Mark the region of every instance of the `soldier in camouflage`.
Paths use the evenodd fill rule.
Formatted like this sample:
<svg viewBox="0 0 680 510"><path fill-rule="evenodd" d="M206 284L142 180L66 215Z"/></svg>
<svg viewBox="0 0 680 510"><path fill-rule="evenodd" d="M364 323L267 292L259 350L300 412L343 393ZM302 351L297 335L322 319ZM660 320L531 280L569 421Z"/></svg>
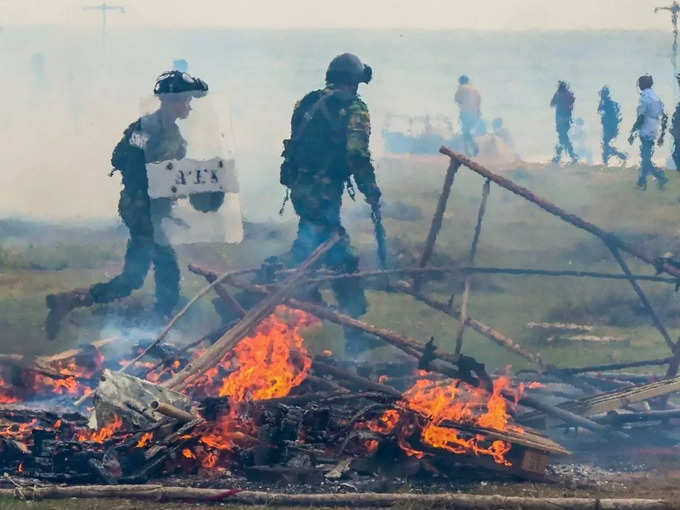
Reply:
<svg viewBox="0 0 680 510"><path fill-rule="evenodd" d="M106 283L97 283L89 288L48 295L46 300L49 311L46 323L47 337L51 339L57 335L62 318L74 308L109 302L130 295L134 289L141 288L153 263L156 288L156 313L161 319L170 313L178 302L180 273L174 249L167 242L160 227L160 220L165 217L171 217L172 199L165 198L149 199L146 163L185 158L186 144L175 121L189 117L191 99L206 94L208 87L203 81L178 71L172 71L159 76L153 91L160 100L160 106L156 111L137 120L124 131L123 137L114 149L111 161L114 169L121 172L123 185L117 210L130 233L122 273Z"/></svg>
<svg viewBox="0 0 680 510"><path fill-rule="evenodd" d="M354 197L352 178L370 206L377 207L381 196L369 151L370 119L367 105L358 97L358 84L370 82L372 70L352 54L342 54L332 60L326 73L326 87L309 93L296 104L292 117L291 139L284 140L283 163L281 167L281 183L289 189L292 203L299 218L298 235L291 249L291 264L299 264L306 258L341 225L340 213L344 188ZM342 279L333 282L332 287L342 312L354 317L362 316L368 308L363 288L358 280ZM345 235L328 253L324 261L327 266L340 272L349 273L358 271L359 258ZM346 330L346 351L349 356L355 356L370 346L370 340L352 330Z"/></svg>

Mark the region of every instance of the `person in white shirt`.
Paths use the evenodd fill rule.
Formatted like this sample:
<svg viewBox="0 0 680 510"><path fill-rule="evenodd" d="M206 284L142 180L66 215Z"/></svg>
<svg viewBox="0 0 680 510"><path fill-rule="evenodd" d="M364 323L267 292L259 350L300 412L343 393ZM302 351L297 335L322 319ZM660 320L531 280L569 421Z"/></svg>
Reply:
<svg viewBox="0 0 680 510"><path fill-rule="evenodd" d="M628 141L632 145L636 131L640 138L641 170L637 185L641 190L646 190L647 175L652 174L656 178L659 189L663 189L668 180L663 171L655 167L652 161L655 141L661 126L661 133L657 142L659 146L663 145L664 138L667 122L667 116L664 111L663 102L652 88L653 80L652 75L643 75L638 80L638 86L640 90L640 100L637 110L638 117L632 128Z"/></svg>

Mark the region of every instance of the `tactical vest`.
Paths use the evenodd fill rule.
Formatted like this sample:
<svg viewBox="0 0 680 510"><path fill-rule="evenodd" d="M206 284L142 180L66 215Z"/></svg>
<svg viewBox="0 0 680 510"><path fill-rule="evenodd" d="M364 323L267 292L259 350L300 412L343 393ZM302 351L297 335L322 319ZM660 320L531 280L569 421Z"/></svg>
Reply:
<svg viewBox="0 0 680 510"><path fill-rule="evenodd" d="M286 186L294 186L301 168L308 172L323 172L335 182L344 182L349 178L346 157L347 133L347 108L353 100L355 96L337 91L317 90L304 97L293 113L291 138L284 141L284 162L281 168L281 183Z"/></svg>

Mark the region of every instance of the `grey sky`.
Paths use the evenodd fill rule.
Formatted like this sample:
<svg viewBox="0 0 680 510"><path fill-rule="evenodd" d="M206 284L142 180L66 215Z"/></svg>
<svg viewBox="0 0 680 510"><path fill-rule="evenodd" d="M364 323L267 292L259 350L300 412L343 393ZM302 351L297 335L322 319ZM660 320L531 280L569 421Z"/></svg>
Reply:
<svg viewBox="0 0 680 510"><path fill-rule="evenodd" d="M506 29L526 30L531 29L651 29L670 30L670 15L666 12L654 15L653 7L670 4L672 0L383 0L347 0L332 2L312 0L111 0L109 4L124 5L128 12L124 15L114 12L109 14L109 27L114 28L147 26L180 27L209 27L326 28L339 27L420 28L431 29L466 28L499 30ZM83 5L99 4L102 0L0 0L0 24L6 26L14 25L39 24L70 26L99 26L100 14L81 10Z"/></svg>

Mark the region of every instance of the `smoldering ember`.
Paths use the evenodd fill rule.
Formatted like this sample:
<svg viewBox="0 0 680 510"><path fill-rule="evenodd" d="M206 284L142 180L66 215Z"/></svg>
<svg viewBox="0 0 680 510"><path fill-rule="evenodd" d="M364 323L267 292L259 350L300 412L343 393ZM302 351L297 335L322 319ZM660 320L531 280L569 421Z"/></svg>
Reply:
<svg viewBox="0 0 680 510"><path fill-rule="evenodd" d="M668 335L637 282L645 277L630 273L622 253L656 267L658 283L676 283L680 269L667 259L652 259L635 247L460 154L441 147L450 162L420 260L416 266L345 274L315 268L317 264L345 235L337 230L294 270L267 265L222 273L218 269L193 264L188 269L209 283L155 338L131 343L123 358L116 338L103 339L50 356L1 355L0 360L0 464L5 473L2 494L28 499L47 497L129 497L193 501L276 504L389 506L402 503L429 502L459 508L544 508L558 503L574 508L671 508L675 503L654 499L584 497L567 499L463 494L450 489L493 483L514 484L525 480L551 487L573 487L592 477L611 476L604 466L599 473L578 463L587 453L600 452L604 463L637 458L645 449L675 456L676 435L669 426L680 414L668 397L680 389L679 353L671 340L668 358L569 369L556 367L466 310L472 287L467 284L459 306L429 297L428 286L446 273L460 273L467 283L475 272L503 273L504 269L475 267L475 253L491 187L505 189L603 242L623 270L620 274L583 274L592 278L625 278L645 305L664 339ZM436 338L414 338L349 316L323 304L299 298L301 292L343 279L360 279L384 292L405 294L460 321L455 352L440 350ZM464 265L448 267L430 265L456 175L464 171L480 175L483 189L469 260ZM302 335L321 327L323 320L365 333L401 353L381 363L339 360L330 350L313 357ZM166 342L169 331L200 296L212 291L235 313L235 319L212 333L180 346ZM526 360L535 368L516 373L487 373L483 363L463 354L467 328ZM568 336L571 342L596 341L606 346L622 339L592 335L592 326L567 323L532 323L527 326L555 337ZM629 368L667 365L666 379L621 371ZM240 306L233 289L259 296L250 307ZM413 494L398 490L408 480Z"/></svg>

